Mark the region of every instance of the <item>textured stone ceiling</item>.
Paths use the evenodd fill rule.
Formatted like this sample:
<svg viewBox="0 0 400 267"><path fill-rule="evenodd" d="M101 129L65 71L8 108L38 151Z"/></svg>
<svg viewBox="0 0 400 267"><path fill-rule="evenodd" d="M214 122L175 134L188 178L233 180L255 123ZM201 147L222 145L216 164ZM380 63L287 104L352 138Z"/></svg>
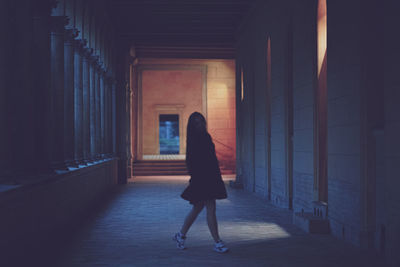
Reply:
<svg viewBox="0 0 400 267"><path fill-rule="evenodd" d="M209 55L217 53L222 58L227 58L231 57L235 42L235 34L244 16L254 2L254 0L110 0L109 4L111 16L119 35L122 40L134 43L139 53L156 53L166 54L170 53L191 54L195 53L199 55L198 57L210 57ZM219 57L215 55L211 57Z"/></svg>

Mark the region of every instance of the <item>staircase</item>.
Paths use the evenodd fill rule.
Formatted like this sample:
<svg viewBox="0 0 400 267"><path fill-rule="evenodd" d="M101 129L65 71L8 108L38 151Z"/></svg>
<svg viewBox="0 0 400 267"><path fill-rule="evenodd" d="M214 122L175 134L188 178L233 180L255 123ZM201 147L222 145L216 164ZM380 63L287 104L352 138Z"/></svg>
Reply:
<svg viewBox="0 0 400 267"><path fill-rule="evenodd" d="M152 176L173 175L188 175L185 162L184 160L140 160L142 161L137 161L133 163L133 176Z"/></svg>
<svg viewBox="0 0 400 267"><path fill-rule="evenodd" d="M141 160L133 163L133 176L154 176L175 175L189 175L187 171L185 161L183 160ZM230 174L233 172L229 169L226 169L223 163L222 165L220 161L220 169L222 174Z"/></svg>

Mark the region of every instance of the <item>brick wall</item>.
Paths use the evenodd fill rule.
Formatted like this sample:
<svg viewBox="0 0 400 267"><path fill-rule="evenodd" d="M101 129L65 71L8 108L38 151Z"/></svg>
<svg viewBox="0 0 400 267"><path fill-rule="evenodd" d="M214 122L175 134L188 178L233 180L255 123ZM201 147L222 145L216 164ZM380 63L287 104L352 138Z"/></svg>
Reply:
<svg viewBox="0 0 400 267"><path fill-rule="evenodd" d="M0 245L1 257L0 262L4 263L8 261L16 263L20 260L27 259L35 254L35 250L49 242L58 242L59 237L66 233L64 229L71 229L85 217L93 206L104 197L106 192L117 184L117 160L109 160L104 162L52 177L36 184L22 186L10 191L0 193L0 212L1 216L0 225Z"/></svg>

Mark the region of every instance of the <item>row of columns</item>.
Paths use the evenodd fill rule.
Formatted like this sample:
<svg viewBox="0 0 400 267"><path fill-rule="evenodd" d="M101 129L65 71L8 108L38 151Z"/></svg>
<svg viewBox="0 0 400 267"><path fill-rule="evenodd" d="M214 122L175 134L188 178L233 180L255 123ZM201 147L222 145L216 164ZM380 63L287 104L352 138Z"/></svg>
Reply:
<svg viewBox="0 0 400 267"><path fill-rule="evenodd" d="M116 156L116 81L110 70L106 69L99 56L94 54L92 49L87 46L86 41L78 38L78 30L66 27L68 20L66 16L50 16L51 10L54 6L54 0L40 0L31 8L27 6L19 7L17 3L7 2L2 10L2 18L9 23L1 27L3 36L8 36L7 45L1 48L0 95L1 99L0 120L0 180L20 182L33 176L51 175L58 171L89 164ZM21 14L21 19L10 20L16 10L15 14ZM27 27L32 30L27 32Z"/></svg>
<svg viewBox="0 0 400 267"><path fill-rule="evenodd" d="M54 97L54 115L55 121L53 130L55 139L60 143L52 149L53 169L64 170L70 167L76 167L108 158L113 157L116 151L112 141L115 137L112 128L114 116L115 102L112 97L115 93L115 81L99 59L99 55L95 55L92 48L87 47L85 40L77 39L78 33L76 29L64 28L67 23L66 16L52 17L51 46L51 85Z"/></svg>

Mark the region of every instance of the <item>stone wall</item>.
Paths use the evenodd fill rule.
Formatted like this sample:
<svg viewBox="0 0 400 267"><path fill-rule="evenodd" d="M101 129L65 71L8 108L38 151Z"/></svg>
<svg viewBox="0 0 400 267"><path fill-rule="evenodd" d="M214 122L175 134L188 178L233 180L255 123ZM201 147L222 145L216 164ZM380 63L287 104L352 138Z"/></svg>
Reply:
<svg viewBox="0 0 400 267"><path fill-rule="evenodd" d="M331 230L334 235L354 243L361 245L360 235L363 227L362 216L362 181L363 177L362 170L362 93L363 89L362 74L363 69L362 62L361 14L354 11L358 9L359 2L353 1L343 10L343 2L329 3L328 8L328 108L328 188L329 215Z"/></svg>
<svg viewBox="0 0 400 267"><path fill-rule="evenodd" d="M138 69L145 66L148 70L141 73L148 73L140 79L142 80L143 109L143 122L150 123L144 129L143 137L148 136L149 140L143 143L143 153L153 153L157 152L153 143L157 141L154 132L153 126L157 124L148 120L145 116L150 116L156 104L183 104L185 108L183 124L183 143L186 143L186 130L187 120L191 112L196 111L202 111L202 102L206 102L208 129L213 138L216 148L217 155L220 162L224 169L231 172L235 172L236 152L236 146L235 91L235 64L233 60L168 59L139 59ZM202 99L202 85L201 68L206 69L206 99ZM163 67L168 69L169 74L162 69L163 73L151 73L151 68L158 68ZM160 96L165 88L169 90L161 100ZM150 87L143 83L144 79L152 82ZM178 77L180 79L171 80L172 76ZM158 79L159 74L163 76L163 79Z"/></svg>
<svg viewBox="0 0 400 267"><path fill-rule="evenodd" d="M190 114L196 111L203 113L202 109L202 90L204 81L201 69L185 69L184 65L161 70L159 69L154 69L150 66L148 70L141 71L141 84L142 130L142 136L143 155L152 155L159 154L158 137L158 118L159 114L178 114L183 117L180 119L179 126L181 130L180 141L180 154L185 154L186 149L185 140L186 134L185 123L181 125L182 122L187 122Z"/></svg>
<svg viewBox="0 0 400 267"><path fill-rule="evenodd" d="M384 181L380 183L382 186L382 193L384 206L378 209L385 215L379 222L382 224L377 224L377 232L382 232L382 226L385 226L385 235L379 239L384 239L384 250L387 254L392 266L400 266L400 237L400 193L399 195L400 181L399 177L400 171L400 107L400 80L398 64L400 60L400 54L399 50L400 44L398 36L392 33L397 31L399 20L397 13L398 5L397 1L388 1L385 3L384 38L384 62L385 66L384 71L384 82L385 117L384 134L382 140L384 144L384 173L378 177Z"/></svg>
<svg viewBox="0 0 400 267"><path fill-rule="evenodd" d="M399 97L397 92L400 84L394 73L394 67L398 61L398 42L389 42L385 66L385 122L383 131L383 101L382 50L381 21L374 19L380 16L377 1L329 1L327 6L328 28L327 73L328 93L327 97L328 127L328 216L332 235L365 248L373 248L384 253L396 250L398 239L399 209L395 183L391 177L397 177L399 172L397 147L399 131L398 116ZM259 2L248 14L238 34L239 39L237 53L237 76L243 68L244 78L244 99L237 99L238 151L238 178L243 182L245 189L271 200L275 205L299 211L312 212L314 201L319 201L318 192L316 141L317 39L317 1L286 1ZM271 39L271 88L267 86L267 38ZM394 16L387 19L385 40L392 34L389 25L395 25ZM293 102L293 125L290 125L290 100L292 96ZM237 95L241 96L240 79L237 79ZM268 155L270 150L272 163L268 169ZM268 131L272 134L269 148L268 142ZM291 140L289 128L293 126L293 137ZM289 176L292 167L293 177ZM371 40L371 34L377 38ZM289 149L292 141L293 149Z"/></svg>
<svg viewBox="0 0 400 267"><path fill-rule="evenodd" d="M113 159L55 176L30 185L22 185L14 189L0 193L0 213L2 214L0 222L0 249L2 257L1 263L9 261L15 264L20 260L27 259L35 254L36 249L47 248L48 242L61 242L59 238L71 231L86 216L90 213L90 209L97 205L117 183L117 160Z"/></svg>

